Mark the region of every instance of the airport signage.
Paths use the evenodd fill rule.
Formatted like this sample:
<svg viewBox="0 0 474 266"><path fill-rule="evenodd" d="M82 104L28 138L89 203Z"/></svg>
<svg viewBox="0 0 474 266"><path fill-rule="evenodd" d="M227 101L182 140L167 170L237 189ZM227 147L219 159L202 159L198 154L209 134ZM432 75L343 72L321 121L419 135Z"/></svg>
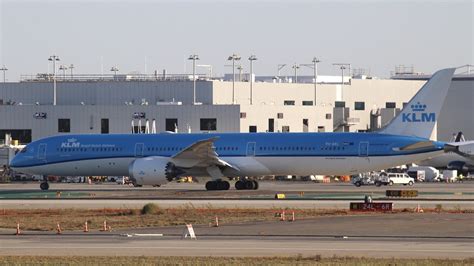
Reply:
<svg viewBox="0 0 474 266"><path fill-rule="evenodd" d="M351 211L370 212L375 212L379 211L381 212L392 211L392 205L394 205L390 202L378 202L374 203L356 202L351 202L350 205L350 209Z"/></svg>
<svg viewBox="0 0 474 266"><path fill-rule="evenodd" d="M389 197L417 197L418 195L418 191L416 190L386 190L386 196Z"/></svg>

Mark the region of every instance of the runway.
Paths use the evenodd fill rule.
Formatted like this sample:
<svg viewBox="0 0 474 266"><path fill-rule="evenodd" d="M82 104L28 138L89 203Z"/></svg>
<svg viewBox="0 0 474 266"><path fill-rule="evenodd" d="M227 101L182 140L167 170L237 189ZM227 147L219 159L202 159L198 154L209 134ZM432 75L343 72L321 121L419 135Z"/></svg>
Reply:
<svg viewBox="0 0 474 266"><path fill-rule="evenodd" d="M306 209L349 209L349 205L352 200L273 200L254 200L230 199L226 200L220 199L211 200L207 199L178 200L172 199L161 199L159 200L147 199L50 199L27 199L23 200L0 200L0 209L97 209L110 208L137 209L141 208L148 203L154 203L164 208L174 207L176 208L180 207L215 208L283 208ZM433 209L440 205L447 210L474 210L474 201L433 201L405 200L394 202L393 208L397 209L410 208L414 208L419 205L423 208L428 208ZM362 197L357 202L363 202Z"/></svg>
<svg viewBox="0 0 474 266"><path fill-rule="evenodd" d="M293 240L213 240L209 239L191 240L119 240L115 238L111 241L106 242L100 241L82 241L71 243L67 241L58 241L57 239L37 238L33 240L18 240L8 241L8 246L1 247L0 255L4 255L57 256L227 256L232 257L247 256L292 256L300 254L306 256L320 255L325 256L385 257L416 258L451 258L455 259L468 258L472 256L472 242L432 242L414 241L406 242L371 240L348 240L344 239L338 240L303 240L299 239Z"/></svg>
<svg viewBox="0 0 474 266"><path fill-rule="evenodd" d="M423 258L465 258L472 257L473 250L474 232L472 222L473 214L462 215L438 214L396 214L396 215L329 217L291 222L267 222L225 225L219 227L195 226L197 240L181 239L183 226L122 230L109 233L100 232L90 233L73 232L56 235L52 232L28 232L20 236L14 236L11 231L0 231L0 255L30 255L73 256L95 255L110 256L288 256L300 254L307 256L321 255L325 256L388 257ZM134 237L126 237L122 235L134 233L147 234L162 233L163 237L150 236Z"/></svg>
<svg viewBox="0 0 474 266"><path fill-rule="evenodd" d="M172 182L162 187L157 188L151 187L143 187L137 188L126 185L118 185L114 183L82 184L50 183L51 189L46 192L39 190L39 183L22 183L0 184L0 200L7 199L35 199L56 198L56 193L61 191L61 198L74 199L133 199L137 200L144 199L154 200L171 199L207 199L211 200L230 199L249 199L268 200L273 199L276 193L284 193L287 199L296 200L358 200L363 199L365 195L369 195L374 199L386 199L385 190L418 190L417 200L469 200L474 201L474 182L458 183L418 183L411 187L407 186L386 186L382 187L370 186L357 187L348 183L321 183L290 181L261 181L259 190L238 190L232 189L228 191L206 191L202 183L178 183Z"/></svg>
<svg viewBox="0 0 474 266"><path fill-rule="evenodd" d="M347 210L351 201L362 201L365 195L373 195L376 201L392 201L395 209L414 208L419 205L423 208L435 208L441 205L444 210L472 210L467 213L423 213L359 214L340 216L323 216L301 221L297 216L295 222L255 222L240 224L226 224L225 219L218 228L205 225L193 225L198 240L180 239L185 225L153 228L135 228L115 230L111 232L94 231L87 233L66 230L60 235L50 232L30 231L16 237L13 229L0 229L0 255L103 256L292 256L300 254L304 256L334 256L428 258L449 258L456 259L472 257L474 237L474 199L474 183L454 184L417 184L412 187L397 186L379 188L372 186L358 188L350 184L320 184L301 182L261 182L261 191L205 191L202 184L181 184L173 183L161 188L142 187L138 188L113 184L52 184L52 191L44 192L38 190L37 183L17 184L0 184L0 209L100 209L109 208L138 209L151 202L163 208L175 207L218 208L336 209ZM421 195L414 199L384 199L385 189L418 189ZM282 200L272 199L275 193L285 193L289 198ZM61 198L56 198L56 191L61 191Z"/></svg>
<svg viewBox="0 0 474 266"><path fill-rule="evenodd" d="M401 186L385 187L365 186L358 188L351 184L345 183L336 183L326 184L307 182L280 182L262 181L260 190L238 191L233 189L228 191L206 191L200 183L186 183L182 184L173 182L161 188L146 187L136 188L113 183L87 184L77 184L51 183L52 191L44 192L38 189L38 183L24 183L0 184L0 208L13 209L46 208L50 209L85 208L99 209L104 208L140 208L144 205L151 202L163 207L180 207L185 206L227 208L304 208L327 209L348 209L349 203L355 201L362 201L366 195L370 195L375 201L385 201L394 202L394 209L415 208L419 204L424 208L434 208L439 205L446 209L460 209L469 210L474 209L474 182L449 184L441 183L419 183L412 187ZM386 189L415 189L419 191L419 196L411 199L389 198L384 197ZM283 200L274 200L275 193L284 193L287 197ZM57 192L61 192L61 197L57 199Z"/></svg>

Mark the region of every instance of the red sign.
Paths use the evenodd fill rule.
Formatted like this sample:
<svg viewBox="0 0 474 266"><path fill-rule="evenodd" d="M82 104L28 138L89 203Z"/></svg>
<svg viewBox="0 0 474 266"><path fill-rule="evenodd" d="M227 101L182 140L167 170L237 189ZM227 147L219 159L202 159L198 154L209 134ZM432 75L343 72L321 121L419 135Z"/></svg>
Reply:
<svg viewBox="0 0 474 266"><path fill-rule="evenodd" d="M392 211L392 203L390 202L381 202L373 203L355 202L351 202L350 205L350 210L353 211L371 212L382 211L382 212L387 211Z"/></svg>

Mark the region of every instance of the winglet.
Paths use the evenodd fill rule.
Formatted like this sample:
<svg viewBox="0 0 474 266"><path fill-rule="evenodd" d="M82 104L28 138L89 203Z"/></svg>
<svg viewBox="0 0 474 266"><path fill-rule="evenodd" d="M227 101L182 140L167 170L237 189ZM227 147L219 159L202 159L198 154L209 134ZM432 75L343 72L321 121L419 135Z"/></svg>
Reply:
<svg viewBox="0 0 474 266"><path fill-rule="evenodd" d="M437 71L418 92L395 118L384 128L379 132L381 133L399 135L414 136L430 139L438 118L451 83L455 68L448 68Z"/></svg>

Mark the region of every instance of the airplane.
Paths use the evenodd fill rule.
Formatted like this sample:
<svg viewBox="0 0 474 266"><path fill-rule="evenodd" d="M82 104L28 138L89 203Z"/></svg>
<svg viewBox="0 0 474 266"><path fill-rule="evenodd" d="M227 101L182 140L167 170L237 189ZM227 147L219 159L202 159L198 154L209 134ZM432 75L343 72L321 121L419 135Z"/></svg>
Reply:
<svg viewBox="0 0 474 266"><path fill-rule="evenodd" d="M470 172L474 171L474 141L466 141L461 131L456 134L454 134L452 140L447 144L448 146L452 144L456 145L455 152L449 151L436 157L429 159L424 160L418 163L418 165L423 166L431 166L437 168L447 169L452 170L457 170L457 172L467 176Z"/></svg>
<svg viewBox="0 0 474 266"><path fill-rule="evenodd" d="M136 185L163 185L181 176L209 177L213 179L205 184L206 190L228 190L231 184L223 178L240 177L235 184L236 190L249 189L258 189L259 184L252 177L267 175L309 175L317 173L323 175L347 175L378 170L419 161L442 154L447 143L429 140L450 85L455 68L447 68L436 72L403 109L384 129L374 133L195 133L126 134L71 134L48 137L30 143L16 155L9 166L19 172L42 175L73 176L128 176ZM49 184L45 181L39 186L44 190L49 189ZM450 149L457 150L454 144Z"/></svg>

